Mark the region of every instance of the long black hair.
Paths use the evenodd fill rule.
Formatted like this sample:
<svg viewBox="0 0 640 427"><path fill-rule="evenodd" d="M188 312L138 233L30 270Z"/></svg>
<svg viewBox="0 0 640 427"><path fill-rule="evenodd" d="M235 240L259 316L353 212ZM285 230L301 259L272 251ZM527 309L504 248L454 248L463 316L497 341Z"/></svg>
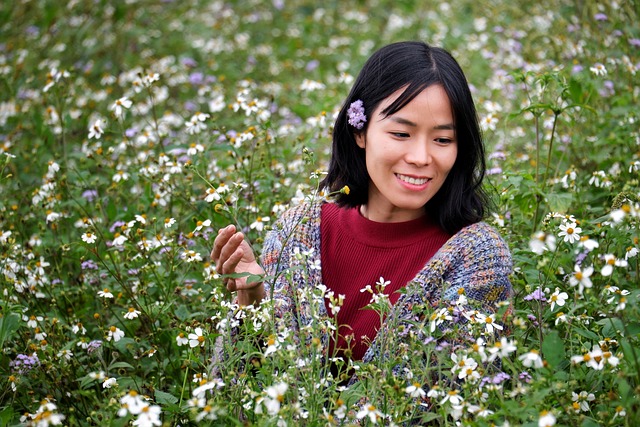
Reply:
<svg viewBox="0 0 640 427"><path fill-rule="evenodd" d="M365 161L365 150L358 146L354 134L367 131L368 121L360 131L348 124L347 110L351 103L359 99L363 101L366 116L369 118L381 102L395 92L404 88L400 96L381 113L386 116L394 114L410 102L426 88L432 85L441 85L447 94L451 105L455 124L458 153L455 163L443 185L433 198L424 207L446 232L454 233L464 226L480 221L484 216L489 200L481 185L486 169L484 148L475 107L465 75L456 60L444 49L430 46L425 43L408 41L390 44L375 52L367 61L360 72L336 119L333 132L332 152L328 174L321 183L321 187L330 192L337 192L345 186L350 188L349 194L341 193L336 196L336 204L353 207L367 203L370 180Z"/></svg>

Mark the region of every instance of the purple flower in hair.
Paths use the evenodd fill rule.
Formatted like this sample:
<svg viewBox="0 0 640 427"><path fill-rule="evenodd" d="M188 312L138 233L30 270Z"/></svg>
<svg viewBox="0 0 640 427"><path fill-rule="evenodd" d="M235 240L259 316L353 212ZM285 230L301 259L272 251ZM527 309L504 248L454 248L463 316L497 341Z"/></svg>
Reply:
<svg viewBox="0 0 640 427"><path fill-rule="evenodd" d="M352 103L347 111L348 121L349 124L357 129L362 129L367 119L365 114L365 110L363 105L363 101L359 99Z"/></svg>

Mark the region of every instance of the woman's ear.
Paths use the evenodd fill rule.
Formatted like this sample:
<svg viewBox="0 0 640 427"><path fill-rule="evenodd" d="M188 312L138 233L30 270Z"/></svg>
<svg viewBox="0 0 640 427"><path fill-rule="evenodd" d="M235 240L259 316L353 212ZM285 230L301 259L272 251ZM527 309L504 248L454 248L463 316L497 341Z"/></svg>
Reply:
<svg viewBox="0 0 640 427"><path fill-rule="evenodd" d="M356 142L359 147L364 149L366 145L366 133L364 132L357 132L359 133L355 133L354 135Z"/></svg>

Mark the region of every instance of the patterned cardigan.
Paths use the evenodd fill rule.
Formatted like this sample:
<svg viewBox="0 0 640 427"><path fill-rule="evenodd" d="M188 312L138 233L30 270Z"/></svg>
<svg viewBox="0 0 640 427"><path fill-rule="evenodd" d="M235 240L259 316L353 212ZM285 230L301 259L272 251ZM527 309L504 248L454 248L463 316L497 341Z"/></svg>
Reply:
<svg viewBox="0 0 640 427"><path fill-rule="evenodd" d="M470 302L474 303L484 313L496 312L497 303L510 300L512 289L509 278L512 268L511 256L506 243L492 227L482 221L463 228L449 239L406 286L405 290L387 316L382 328L363 357L363 362L369 362L389 351L394 351L393 343L385 345L386 351L381 351L378 337L383 336L392 336L402 341L402 335L386 328L394 328L403 323L409 326L415 318L412 309L416 303L435 308L445 302L457 300L461 287ZM312 322L312 314L309 302L296 298L296 288L321 285L323 281L320 267L321 245L320 223L322 202L304 203L286 211L267 234L263 245L262 262L268 278L265 282L266 297L273 297L275 317L285 327L297 335L301 329ZM328 348L328 334L321 339L325 353ZM327 316L325 305L319 304L320 316ZM420 330L421 339L425 339L428 331ZM288 270L290 277L283 273Z"/></svg>

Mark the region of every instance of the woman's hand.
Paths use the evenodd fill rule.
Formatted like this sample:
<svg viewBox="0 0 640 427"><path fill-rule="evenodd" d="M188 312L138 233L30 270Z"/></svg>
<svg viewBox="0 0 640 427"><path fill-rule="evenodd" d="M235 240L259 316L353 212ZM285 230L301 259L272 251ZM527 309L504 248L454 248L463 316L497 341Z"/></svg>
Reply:
<svg viewBox="0 0 640 427"><path fill-rule="evenodd" d="M219 230L214 242L213 248L211 254L211 259L215 264L217 273L224 275L236 273L248 273L252 275L264 275L264 270L257 262L252 249L248 242L244 238L243 233L237 232L234 225L230 225ZM247 281L247 277L242 277L238 278L225 278L225 284L228 290L233 292L237 292L239 305L244 305L259 303L264 297L264 287L262 281Z"/></svg>

